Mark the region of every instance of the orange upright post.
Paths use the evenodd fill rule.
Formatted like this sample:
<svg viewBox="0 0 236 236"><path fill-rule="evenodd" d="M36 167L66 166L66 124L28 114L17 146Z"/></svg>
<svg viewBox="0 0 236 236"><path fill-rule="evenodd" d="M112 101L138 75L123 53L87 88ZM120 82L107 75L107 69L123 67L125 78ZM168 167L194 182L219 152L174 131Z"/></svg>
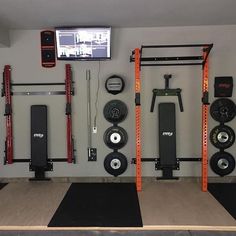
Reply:
<svg viewBox="0 0 236 236"><path fill-rule="evenodd" d="M135 50L135 117L136 137L136 185L137 191L141 191L142 190L142 186L141 159L141 105L140 98L141 88L140 69L140 50L141 49L137 48Z"/></svg>
<svg viewBox="0 0 236 236"><path fill-rule="evenodd" d="M209 111L208 106L209 106L208 102L204 101L206 98L208 101L208 63L207 52L208 48L203 48L203 55L204 59L206 59L202 69L202 90L203 94L202 113L202 191L206 192L207 191L208 181L208 109Z"/></svg>

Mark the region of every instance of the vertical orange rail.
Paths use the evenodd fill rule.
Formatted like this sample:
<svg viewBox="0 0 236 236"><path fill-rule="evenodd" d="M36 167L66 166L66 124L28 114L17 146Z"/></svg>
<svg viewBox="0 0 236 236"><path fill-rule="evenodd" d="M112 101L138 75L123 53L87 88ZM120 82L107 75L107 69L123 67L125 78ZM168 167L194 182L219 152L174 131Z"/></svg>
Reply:
<svg viewBox="0 0 236 236"><path fill-rule="evenodd" d="M7 164L12 164L13 162L13 128L12 111L12 107L11 88L11 69L10 65L6 65L4 68L4 78L5 96L5 105L6 127L6 160Z"/></svg>
<svg viewBox="0 0 236 236"><path fill-rule="evenodd" d="M135 117L136 137L136 185L137 191L141 191L142 190L141 161L141 107L140 98L141 88L140 69L140 50L141 49L137 48L135 50Z"/></svg>
<svg viewBox="0 0 236 236"><path fill-rule="evenodd" d="M66 86L66 107L67 125L67 161L68 163L72 163L73 157L73 152L72 127L71 107L71 103L72 91L71 92L72 76L71 66L70 64L66 64L66 78L65 82Z"/></svg>
<svg viewBox="0 0 236 236"><path fill-rule="evenodd" d="M208 105L210 105L203 102L202 107L202 191L206 192L208 187L207 184L208 186ZM208 96L208 61L207 54L206 50L208 50L208 48L203 48L203 53L204 61L206 58L206 61L204 65L203 64L202 79L202 86L203 98L205 97L203 96Z"/></svg>

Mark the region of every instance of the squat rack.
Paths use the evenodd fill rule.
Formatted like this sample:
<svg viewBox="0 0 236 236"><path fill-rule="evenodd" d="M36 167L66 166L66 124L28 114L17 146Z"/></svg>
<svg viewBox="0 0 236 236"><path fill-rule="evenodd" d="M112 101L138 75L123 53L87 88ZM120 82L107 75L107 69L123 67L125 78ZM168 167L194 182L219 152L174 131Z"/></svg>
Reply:
<svg viewBox="0 0 236 236"><path fill-rule="evenodd" d="M136 156L133 161L136 165L136 185L137 191L142 191L142 172L141 161L157 161L159 158L142 158L141 149L141 74L141 67L146 66L183 66L200 65L202 68L202 135L202 147L201 158L179 158L179 161L201 161L202 165L202 191L207 191L208 177L208 110L209 103L208 84L208 79L209 61L208 57L211 50L214 44L186 44L182 45L142 45L141 48L136 48L132 52L130 58L130 62L135 62L135 108L136 148ZM202 55L194 56L184 56L162 57L143 57L143 49L148 49L161 48L201 48L202 52Z"/></svg>
<svg viewBox="0 0 236 236"><path fill-rule="evenodd" d="M74 94L74 89L73 85L74 83L72 79L72 70L70 64L65 64L65 83L12 83L11 78L11 65L5 65L4 67L3 78L2 89L1 93L2 97L5 97L5 112L4 116L6 117L6 128L5 151L4 164L12 164L18 162L30 162L30 159L27 158L23 159L14 159L13 154L14 145L13 142L13 117L12 96L15 95L66 95L66 108L65 115L66 113L67 150L67 158L49 158L48 161L51 162L62 162L75 163L75 155L74 142L72 132L72 106L71 108L72 101L72 97ZM55 91L38 91L16 92L12 91L13 86L25 86L23 87L32 86L60 86L65 85L65 90Z"/></svg>

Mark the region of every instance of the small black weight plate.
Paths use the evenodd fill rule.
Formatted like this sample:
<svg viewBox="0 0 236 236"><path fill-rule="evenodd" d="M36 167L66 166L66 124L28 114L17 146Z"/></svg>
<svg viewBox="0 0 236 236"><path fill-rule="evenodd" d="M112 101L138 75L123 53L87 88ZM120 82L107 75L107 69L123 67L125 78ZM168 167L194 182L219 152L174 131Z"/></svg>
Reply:
<svg viewBox="0 0 236 236"><path fill-rule="evenodd" d="M128 140L128 136L126 131L122 127L116 126L114 126L107 129L104 134L104 141L107 146L112 149L116 149L114 150L120 149L125 146Z"/></svg>
<svg viewBox="0 0 236 236"><path fill-rule="evenodd" d="M127 158L122 153L118 152L112 152L107 155L104 160L104 167L107 172L112 175L116 177L119 175L123 174L126 171L128 164Z"/></svg>
<svg viewBox="0 0 236 236"><path fill-rule="evenodd" d="M219 125L212 129L212 130L210 133L210 140L213 145L217 148L222 149L226 149L230 147L234 144L235 140L235 135L234 131L231 127L224 125Z"/></svg>
<svg viewBox="0 0 236 236"><path fill-rule="evenodd" d="M214 172L220 176L223 176L228 175L233 172L233 171L235 168L235 160L233 156L230 153L226 152L217 152L211 157L210 164L211 168Z"/></svg>
<svg viewBox="0 0 236 236"><path fill-rule="evenodd" d="M211 105L210 109L210 113L213 119L221 123L225 123L230 121L233 120L236 114L236 108L235 103L231 100L227 98L222 98L214 101Z"/></svg>
<svg viewBox="0 0 236 236"><path fill-rule="evenodd" d="M103 112L104 116L106 119L108 121L112 123L116 124L121 122L126 118L128 111L127 107L125 103L119 100L110 100L105 106Z"/></svg>
<svg viewBox="0 0 236 236"><path fill-rule="evenodd" d="M105 83L105 87L109 94L110 93L114 95L121 93L123 90L125 85L124 80L123 78L117 75L113 75L111 76L107 79Z"/></svg>

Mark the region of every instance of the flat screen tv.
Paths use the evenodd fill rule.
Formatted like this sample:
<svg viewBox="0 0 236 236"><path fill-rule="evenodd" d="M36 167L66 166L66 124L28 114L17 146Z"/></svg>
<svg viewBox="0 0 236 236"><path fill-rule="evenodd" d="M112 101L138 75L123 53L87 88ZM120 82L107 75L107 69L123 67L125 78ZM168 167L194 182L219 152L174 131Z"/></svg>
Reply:
<svg viewBox="0 0 236 236"><path fill-rule="evenodd" d="M57 59L60 60L104 60L111 59L111 27L66 27L62 28L56 28L56 39Z"/></svg>

